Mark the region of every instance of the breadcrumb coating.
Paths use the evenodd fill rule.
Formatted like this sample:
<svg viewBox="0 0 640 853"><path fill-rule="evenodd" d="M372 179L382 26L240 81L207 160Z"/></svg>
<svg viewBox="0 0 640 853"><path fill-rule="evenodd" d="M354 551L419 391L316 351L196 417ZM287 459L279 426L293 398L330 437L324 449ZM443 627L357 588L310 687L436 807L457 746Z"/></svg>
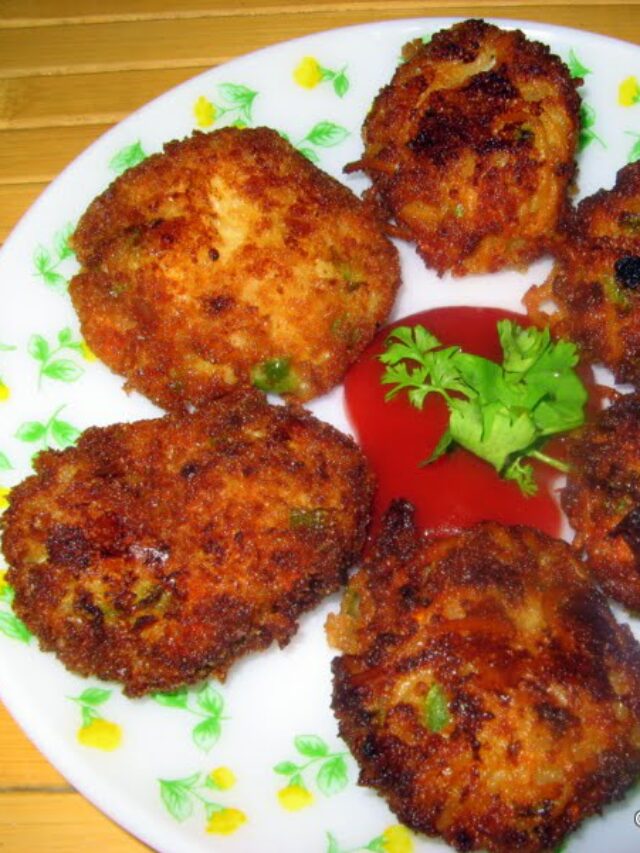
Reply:
<svg viewBox="0 0 640 853"><path fill-rule="evenodd" d="M395 247L383 234L375 217L351 191L316 167L272 129L223 129L167 144L164 150L121 175L85 212L71 241L83 269L71 280L70 291L88 345L112 370L126 377L128 389L136 389L167 410L180 411L207 404L231 390L252 385L304 402L329 390L338 383L387 317L399 283L399 263Z"/></svg>
<svg viewBox="0 0 640 853"><path fill-rule="evenodd" d="M573 183L579 128L579 98L566 66L545 45L528 40L520 30L506 31L480 20L469 20L435 34L429 43L413 42L404 48L405 63L399 66L391 82L377 96L363 126L364 154L347 170L363 169L374 182L369 198L396 224L391 232L415 242L423 260L441 274L449 270L455 275L492 272L508 267L523 267L549 249L558 225L568 209L568 193Z"/></svg>
<svg viewBox="0 0 640 853"><path fill-rule="evenodd" d="M439 835L459 851L484 850L499 853L546 851L554 847L585 818L621 796L640 774L640 649L627 626L617 625L604 597L568 545L530 528L486 522L454 536L426 541L416 533L411 505L397 501L388 513L376 553L350 580L339 615L328 619L329 638L344 654L333 662L334 684L333 705L342 735L360 765L360 783L379 791L403 824L430 835Z"/></svg>
<svg viewBox="0 0 640 853"><path fill-rule="evenodd" d="M261 393L248 391L228 395L200 413L87 429L75 448L38 454L35 474L12 490L10 506L2 518L4 554L10 567L6 578L15 589L14 610L38 638L43 649L54 651L68 668L82 675L122 682L128 695L174 689L213 675L222 680L237 658L276 642L283 647L295 632L298 617L339 587L363 546L373 487L366 461L352 440L300 409L268 405Z"/></svg>

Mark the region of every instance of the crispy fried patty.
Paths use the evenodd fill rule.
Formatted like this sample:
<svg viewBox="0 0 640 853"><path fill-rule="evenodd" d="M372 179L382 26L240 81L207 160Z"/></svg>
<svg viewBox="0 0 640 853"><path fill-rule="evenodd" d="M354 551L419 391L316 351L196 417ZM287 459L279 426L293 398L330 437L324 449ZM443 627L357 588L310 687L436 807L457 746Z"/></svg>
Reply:
<svg viewBox="0 0 640 853"><path fill-rule="evenodd" d="M3 550L10 567L7 580L15 587L15 609L46 650L53 650L72 671L122 682L128 695L175 688L214 675L222 679L238 657L276 642L283 647L296 630L297 617L339 586L362 548L369 512L372 484L364 458L352 440L298 408L270 407L258 391L231 394L201 413L86 430L75 449L42 452L36 459L36 473L12 491L10 507L3 517Z"/></svg>
<svg viewBox="0 0 640 853"><path fill-rule="evenodd" d="M69 287L88 344L114 371L127 377L127 384L170 411L204 404L235 388L252 385L304 401L331 389L367 344L389 312L400 279L397 252L367 208L351 191L318 169L273 130L228 128L165 145L165 150L125 173L88 207L71 241L83 268Z"/></svg>
<svg viewBox="0 0 640 853"><path fill-rule="evenodd" d="M634 393L621 398L575 435L568 443L571 469L562 496L562 505L575 531L574 547L586 556L598 581L606 593L632 610L640 612L640 394Z"/></svg>
<svg viewBox="0 0 640 853"><path fill-rule="evenodd" d="M556 249L556 263L545 285L532 288L524 299L533 322L551 326L557 335L570 338L578 344L585 359L606 365L620 382L640 383L640 161L625 167L618 172L614 187L609 190L601 190L580 202L569 221L562 241ZM550 316L543 308L549 298L557 308Z"/></svg>
<svg viewBox="0 0 640 853"><path fill-rule="evenodd" d="M406 62L398 68L391 82L378 95L363 127L364 157L347 169L362 169L373 179L372 197L397 224L397 234L415 242L424 261L441 273L449 269L456 275L496 271L507 266L524 266L547 250L558 223L567 209L567 194L575 172L574 160L579 130L579 99L566 67L545 45L527 40L521 31L505 31L479 20L470 20L437 33L426 46L419 40L404 47Z"/></svg>
<svg viewBox="0 0 640 853"><path fill-rule="evenodd" d="M345 654L334 661L334 707L341 733L361 766L360 783L378 789L404 824L431 835L438 834L459 850L532 853L552 848L585 817L623 794L640 773L640 649L627 626L617 625L603 596L567 544L532 529L486 522L453 537L430 541L418 538L409 505L398 502L390 511L377 553L350 581L339 616L329 618L329 636Z"/></svg>

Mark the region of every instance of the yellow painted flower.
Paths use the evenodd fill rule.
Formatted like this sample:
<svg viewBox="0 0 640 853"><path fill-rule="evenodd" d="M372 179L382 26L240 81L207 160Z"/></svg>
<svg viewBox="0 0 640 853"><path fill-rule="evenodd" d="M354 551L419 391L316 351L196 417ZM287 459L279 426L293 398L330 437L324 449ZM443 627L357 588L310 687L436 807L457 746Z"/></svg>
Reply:
<svg viewBox="0 0 640 853"><path fill-rule="evenodd" d="M215 105L204 96L200 96L194 104L194 114L198 127L203 128L210 127L214 123L216 115L216 110Z"/></svg>
<svg viewBox="0 0 640 853"><path fill-rule="evenodd" d="M83 358L87 361L92 362L97 360L97 357L85 341L81 341L81 353Z"/></svg>
<svg viewBox="0 0 640 853"><path fill-rule="evenodd" d="M230 768L222 766L215 769L209 774L209 778L217 789L223 790L227 790L233 787L236 782L236 776Z"/></svg>
<svg viewBox="0 0 640 853"><path fill-rule="evenodd" d="M302 785L292 784L278 791L277 795L281 806L288 811L297 811L309 806L313 803L313 796L311 792Z"/></svg>
<svg viewBox="0 0 640 853"><path fill-rule="evenodd" d="M386 828L382 834L383 848L386 853L413 853L414 846L411 834L404 826L398 824Z"/></svg>
<svg viewBox="0 0 640 853"><path fill-rule="evenodd" d="M0 487L0 511L8 507L9 503L8 496L11 490L9 487Z"/></svg>
<svg viewBox="0 0 640 853"><path fill-rule="evenodd" d="M241 826L248 821L244 812L234 808L224 808L213 813L209 819L206 829L207 833L221 834L226 835L234 833Z"/></svg>
<svg viewBox="0 0 640 853"><path fill-rule="evenodd" d="M10 388L0 379L0 402L6 401L10 396Z"/></svg>
<svg viewBox="0 0 640 853"><path fill-rule="evenodd" d="M621 106L628 107L632 106L640 101L640 86L635 76L631 76L620 82L618 93L618 101Z"/></svg>
<svg viewBox="0 0 640 853"><path fill-rule="evenodd" d="M322 79L322 71L320 65L314 57L307 56L303 58L294 70L293 75L295 82L302 87L311 89L318 85Z"/></svg>
<svg viewBox="0 0 640 853"><path fill-rule="evenodd" d="M6 571L0 571L0 597L4 594L9 586L6 580Z"/></svg>
<svg viewBox="0 0 640 853"><path fill-rule="evenodd" d="M112 751L120 746L122 739L122 729L118 724L98 718L83 726L77 731L77 739L82 745L106 751Z"/></svg>

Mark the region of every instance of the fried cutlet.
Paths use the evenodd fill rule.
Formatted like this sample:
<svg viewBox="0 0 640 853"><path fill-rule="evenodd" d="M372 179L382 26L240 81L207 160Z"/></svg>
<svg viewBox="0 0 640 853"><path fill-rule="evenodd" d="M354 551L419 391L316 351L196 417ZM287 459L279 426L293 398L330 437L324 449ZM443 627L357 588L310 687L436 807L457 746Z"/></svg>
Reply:
<svg viewBox="0 0 640 853"><path fill-rule="evenodd" d="M575 532L573 545L585 556L598 582L607 594L633 611L640 612L640 394L634 393L620 398L567 441L570 470L561 499L562 505Z"/></svg>
<svg viewBox="0 0 640 853"><path fill-rule="evenodd" d="M619 171L612 189L599 191L580 202L567 224L562 242L556 247L556 262L546 283L530 290L524 299L531 318L538 325L550 325L556 335L569 338L579 344L584 359L607 366L618 381L640 384L640 161L626 166ZM555 305L550 314L545 306L549 300Z"/></svg>
<svg viewBox="0 0 640 853"><path fill-rule="evenodd" d="M284 647L296 630L298 617L340 586L363 545L373 486L365 459L352 440L297 407L270 406L259 391L230 394L202 412L86 430L74 449L42 452L36 459L36 473L12 490L10 506L2 518L4 555L10 566L7 578L15 589L14 608L46 650L53 650L68 668L80 674L121 681L128 696L175 688L213 675L221 679L241 655L268 647L274 641Z"/></svg>
<svg viewBox="0 0 640 853"><path fill-rule="evenodd" d="M342 735L360 765L360 783L377 789L404 824L429 835L440 835L458 850L531 853L552 849L585 818L621 796L640 774L640 649L627 626L617 625L605 599L569 546L533 529L486 522L457 535L430 541L417 536L410 505L397 501L388 514L376 554L350 579L339 616L329 617L329 639L345 653L334 661L334 708Z"/></svg>
<svg viewBox="0 0 640 853"><path fill-rule="evenodd" d="M304 402L331 389L360 354L388 314L399 283L399 263L395 246L384 236L374 216L351 191L316 167L273 130L227 128L169 143L164 150L123 174L87 208L71 241L82 267L69 286L88 346L114 371L126 377L128 389L136 389L167 410L180 411L207 403L236 388L254 386Z"/></svg>
<svg viewBox="0 0 640 853"><path fill-rule="evenodd" d="M449 269L454 275L491 272L507 267L523 267L546 251L568 206L568 192L573 182L579 129L579 98L566 66L542 44L528 40L520 30L506 31L480 20L470 20L436 33L428 44L413 41L404 48L405 62L398 67L390 84L380 91L363 126L364 153L360 160L346 168L364 170L374 182L369 197L396 224L393 233L415 242L425 263L442 274Z"/></svg>

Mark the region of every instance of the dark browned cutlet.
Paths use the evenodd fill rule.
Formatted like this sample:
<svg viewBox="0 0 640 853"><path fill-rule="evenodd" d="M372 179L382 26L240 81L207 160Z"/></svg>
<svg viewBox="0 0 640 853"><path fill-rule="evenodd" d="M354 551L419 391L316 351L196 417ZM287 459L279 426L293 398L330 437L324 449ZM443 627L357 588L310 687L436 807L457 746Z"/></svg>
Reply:
<svg viewBox="0 0 640 853"><path fill-rule="evenodd" d="M632 393L621 397L567 441L570 470L562 497L562 505L575 532L574 547L587 558L589 566L605 593L631 610L640 613L640 394Z"/></svg>
<svg viewBox="0 0 640 853"><path fill-rule="evenodd" d="M507 267L523 267L551 248L558 225L568 209L568 196L574 178L579 126L579 97L566 65L543 44L529 40L518 30L507 31L479 20L469 20L436 33L427 45L418 40L404 47L404 62L376 98L363 126L364 153L359 161L348 166L348 170L364 169L374 183L368 197L393 222L391 232L415 242L422 259L441 274L449 269L455 275L491 272Z"/></svg>
<svg viewBox="0 0 640 853"><path fill-rule="evenodd" d="M375 217L350 190L309 162L274 130L226 128L166 144L165 149L120 176L85 212L71 241L82 267L69 286L88 346L114 371L126 377L128 388L137 390L168 410L181 411L208 403L233 389L254 386L304 402L335 387L387 317L399 283L399 263L395 247L384 235Z"/></svg>
<svg viewBox="0 0 640 853"><path fill-rule="evenodd" d="M583 360L607 366L619 382L640 383L640 162L624 166L617 174L614 186L582 200L572 214L555 249L556 260L548 280L541 287L533 287L524 299L531 319L539 325L549 325L556 336L568 338L578 343Z"/></svg>
<svg viewBox="0 0 640 853"><path fill-rule="evenodd" d="M640 775L640 648L627 627L617 624L602 593L591 581L587 568L567 545L533 529L486 522L454 536L428 541L416 534L411 506L399 501L389 511L375 555L350 579L339 615L328 618L329 639L344 653L334 661L334 707L341 733L360 765L360 783L378 790L401 821L419 832L441 836L459 851L484 850L494 853L538 853L552 849L585 818L621 796Z"/></svg>
<svg viewBox="0 0 640 853"><path fill-rule="evenodd" d="M373 486L367 463L352 440L297 407L269 406L261 392L232 393L201 412L86 430L74 449L42 452L35 461L36 473L11 491L10 505L2 519L4 554L9 564L8 581L15 589L15 612L38 637L42 649L54 651L68 668L82 675L122 682L128 696L173 689L213 676L223 679L237 658L276 642L283 647L295 632L298 617L340 586L363 546Z"/></svg>

